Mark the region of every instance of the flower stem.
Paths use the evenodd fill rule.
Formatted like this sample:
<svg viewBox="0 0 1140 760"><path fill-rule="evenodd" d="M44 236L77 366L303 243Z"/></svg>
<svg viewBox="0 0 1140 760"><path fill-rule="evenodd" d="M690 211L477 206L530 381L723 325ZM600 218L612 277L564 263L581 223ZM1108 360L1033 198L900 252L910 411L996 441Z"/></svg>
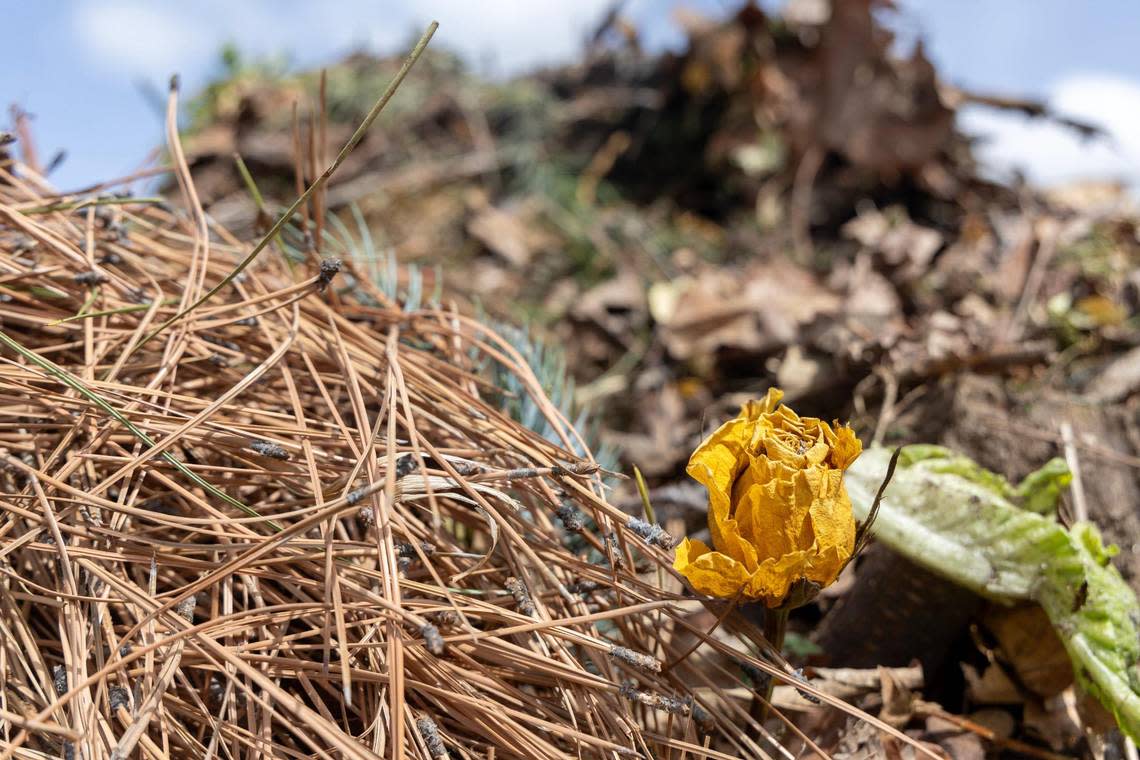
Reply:
<svg viewBox="0 0 1140 760"><path fill-rule="evenodd" d="M785 638L790 609L786 607L774 609L766 609L764 614L763 629L765 637L776 653L781 653ZM774 680L769 675L764 691L764 700L760 707L759 716L759 721L762 725L767 718L774 689Z"/></svg>

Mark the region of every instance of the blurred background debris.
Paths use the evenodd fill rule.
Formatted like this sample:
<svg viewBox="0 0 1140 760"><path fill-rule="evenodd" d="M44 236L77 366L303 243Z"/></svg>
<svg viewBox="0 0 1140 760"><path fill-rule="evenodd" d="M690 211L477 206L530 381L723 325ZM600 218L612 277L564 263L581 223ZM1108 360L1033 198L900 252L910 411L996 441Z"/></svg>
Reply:
<svg viewBox="0 0 1140 760"><path fill-rule="evenodd" d="M778 384L802 413L851 421L866 444L941 443L1016 482L1056 455L1080 469L1080 491L1061 500L1061 519L1073 517L1077 499L1119 553L1112 563L1140 591L1140 242L1133 191L1124 181L1081 182L1046 188L995 173L967 127L982 112L1017 113L1076 135L1093 149L1108 140L1099 125L1023 94L946 81L920 42L906 47L891 35L890 2L799 0L780 8L746 5L716 14L677 12L685 40L670 53L646 42L620 2L598 16L580 58L519 75L486 77L444 48L429 49L383 117L305 213L305 234L287 242L305 254L343 251L395 301L427 301L433 289L445 288L449 307L501 328L565 418L586 427L604 467L640 467L659 520L677 535L704 530L705 497L682 473L693 444L747 400ZM1033 613L989 604L876 546L818 599L793 615L789 649L824 681L828 667L869 669L874 678L841 693L956 758L979 757L994 747L1045 757L1098 752L1081 728L1097 724L1097 707L1079 703L1048 636L1026 640ZM231 48L223 72L187 104L183 148L197 194L212 222L249 241L325 167L398 68L400 60L361 52L311 71L244 57ZM775 695L835 757L890 756L885 739L813 709L789 687ZM504 408L542 436L550 409L530 408L517 378L503 376ZM28 122L15 114L0 150L43 169ZM640 516L642 501L629 482L610 493L614 505ZM10 255L34 256L35 241L10 238ZM874 638L852 625L875 609ZM218 344L218 362L241 360L231 345ZM692 624L707 631L716 619L694 609ZM120 216L99 209L100 225L112 232ZM891 673L921 661L923 679ZM176 182L164 178L160 192L179 203ZM874 604L893 588L889 615ZM898 695L915 690L942 708Z"/></svg>

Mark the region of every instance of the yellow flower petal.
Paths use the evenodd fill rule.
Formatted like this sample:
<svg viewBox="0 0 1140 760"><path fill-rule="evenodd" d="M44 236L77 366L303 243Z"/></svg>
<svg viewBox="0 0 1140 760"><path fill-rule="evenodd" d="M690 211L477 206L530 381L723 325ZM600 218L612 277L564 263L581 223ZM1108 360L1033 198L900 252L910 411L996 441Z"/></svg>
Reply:
<svg viewBox="0 0 1140 760"><path fill-rule="evenodd" d="M827 470L822 475L818 496L813 500L809 512L814 535L816 556L811 564L813 572L806 576L826 586L835 580L854 548L855 526L850 499L842 483L842 473L837 470Z"/></svg>
<svg viewBox="0 0 1140 760"><path fill-rule="evenodd" d="M835 441L832 446L831 465L843 471L857 458L862 451L862 444L851 428L844 426L838 428L835 434Z"/></svg>
<svg viewBox="0 0 1140 760"><path fill-rule="evenodd" d="M734 598L748 582L749 574L744 565L722 553L711 550L703 541L686 539L676 549L674 568L681 572L697 592L721 598Z"/></svg>
<svg viewBox="0 0 1140 760"><path fill-rule="evenodd" d="M821 434L814 444L804 453L804 458L808 466L814 466L822 464L827 458L831 452L832 447L828 444L825 435Z"/></svg>
<svg viewBox="0 0 1140 760"><path fill-rule="evenodd" d="M810 551L795 551L776 558L770 558L761 564L759 568L748 581L746 595L751 599L764 601L770 607L778 606L787 595L789 588L793 582L804 576L809 560Z"/></svg>
<svg viewBox="0 0 1140 760"><path fill-rule="evenodd" d="M797 504L794 492L794 476L799 470L780 463L774 463L758 456L752 460L753 464L744 471L733 487L732 496L742 536L754 546L758 562L770 557L778 557L788 552L803 548L802 534L805 528L810 499ZM805 542L810 545L810 534Z"/></svg>
<svg viewBox="0 0 1140 760"><path fill-rule="evenodd" d="M747 421L738 418L721 426L693 453L687 468L688 474L707 488L709 495L709 524L712 540L718 550L747 565L749 569L754 569L757 561L755 549L741 536L737 522L734 518L730 496L732 485L748 461L745 449L749 425Z"/></svg>
<svg viewBox="0 0 1140 760"><path fill-rule="evenodd" d="M785 393L780 389L773 387L768 389L764 398L758 401L749 402L745 407L752 406L758 407L756 416L773 412L779 407L780 403Z"/></svg>

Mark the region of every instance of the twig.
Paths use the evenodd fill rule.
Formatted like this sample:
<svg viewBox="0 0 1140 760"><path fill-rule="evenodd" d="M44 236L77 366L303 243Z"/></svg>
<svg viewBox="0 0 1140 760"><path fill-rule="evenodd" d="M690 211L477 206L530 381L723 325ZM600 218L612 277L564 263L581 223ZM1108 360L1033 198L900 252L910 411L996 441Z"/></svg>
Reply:
<svg viewBox="0 0 1140 760"><path fill-rule="evenodd" d="M1072 477L1070 491L1073 497L1074 517L1077 522L1085 522L1089 521L1089 515L1081 472L1079 456L1076 446L1074 433L1071 425L1067 420L1061 423L1060 430L1064 451L1065 460Z"/></svg>

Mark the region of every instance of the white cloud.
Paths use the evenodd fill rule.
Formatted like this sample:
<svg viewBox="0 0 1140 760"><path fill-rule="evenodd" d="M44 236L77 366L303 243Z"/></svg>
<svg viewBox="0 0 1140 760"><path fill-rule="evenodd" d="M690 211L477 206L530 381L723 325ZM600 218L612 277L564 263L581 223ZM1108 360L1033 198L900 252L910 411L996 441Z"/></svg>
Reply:
<svg viewBox="0 0 1140 760"><path fill-rule="evenodd" d="M573 59L580 51L584 37L609 6L611 0L580 0L570 3L559 0L482 0L478 3L454 0L421 0L417 2L379 2L372 0L332 0L320 3L279 0L199 0L191 4L145 0L81 0L75 4L71 20L75 43L96 66L110 74L125 74L159 80L178 70L189 83L200 82L215 62L220 45L231 40L250 56L290 52L307 63L327 59L361 45L383 53L395 52L420 33L433 18L441 23L434 44L455 50L480 70L487 63L495 74L513 74L535 66ZM626 10L635 14L644 1L635 0Z"/></svg>
<svg viewBox="0 0 1140 760"><path fill-rule="evenodd" d="M610 4L610 0L579 0L575 2L560 0L482 0L478 2L456 2L452 0L424 0L415 5L417 15L425 21L434 18L440 21L439 39L448 46L462 53L474 64L490 59L498 73L515 73L528 67L570 59L579 52L584 37Z"/></svg>
<svg viewBox="0 0 1140 760"><path fill-rule="evenodd" d="M986 142L979 146L982 160L1000 171L1020 169L1033 181L1042 185L1053 185L1077 180L1096 179L1122 180L1133 188L1140 187L1140 83L1107 74L1091 73L1068 76L1058 81L1050 90L1048 103L1057 113L1099 125L1109 133L1110 139L1082 140L1073 130L1048 122L982 108L970 108L963 112L962 125L967 132L986 138Z"/></svg>
<svg viewBox="0 0 1140 760"><path fill-rule="evenodd" d="M146 2L142 0L111 0L107 2L84 2L78 5L71 19L75 39L92 63L110 73L124 74L161 80L173 73L199 65L213 53L212 42L192 17L185 16L176 5Z"/></svg>

